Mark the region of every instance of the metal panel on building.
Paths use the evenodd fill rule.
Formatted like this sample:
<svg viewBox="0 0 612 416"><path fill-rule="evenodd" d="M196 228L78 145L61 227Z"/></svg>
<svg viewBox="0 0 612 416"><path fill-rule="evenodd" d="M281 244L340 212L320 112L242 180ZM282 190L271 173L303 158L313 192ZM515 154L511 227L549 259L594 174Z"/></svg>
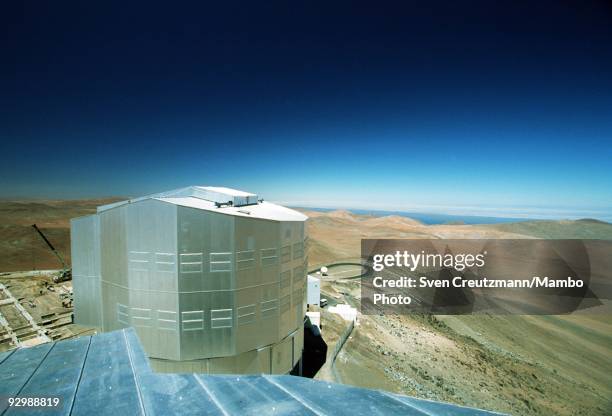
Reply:
<svg viewBox="0 0 612 416"><path fill-rule="evenodd" d="M74 299L74 313L80 317L80 323L90 326L102 327L101 315L102 309L101 299L100 254L99 221L99 217L95 215L71 219L71 247L72 259L73 291L83 294Z"/></svg>

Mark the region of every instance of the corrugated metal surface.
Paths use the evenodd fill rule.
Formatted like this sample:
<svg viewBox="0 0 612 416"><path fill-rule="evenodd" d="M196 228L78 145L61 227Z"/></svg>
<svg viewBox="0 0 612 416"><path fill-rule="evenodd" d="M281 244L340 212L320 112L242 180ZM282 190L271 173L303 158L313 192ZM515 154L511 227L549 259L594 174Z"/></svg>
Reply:
<svg viewBox="0 0 612 416"><path fill-rule="evenodd" d="M206 376L195 374L156 374L151 371L134 331L129 329L15 350L0 354L0 414L81 415L254 415L258 416L281 415L348 415L355 416L388 415L444 415L483 416L496 414L485 411L408 397L384 392L289 376ZM60 397L60 406L24 409L7 407L7 397L34 397Z"/></svg>
<svg viewBox="0 0 612 416"><path fill-rule="evenodd" d="M192 368L205 372L259 372L262 367L276 373L288 373L301 357L303 336L295 334L302 327L305 308L306 257L304 215L293 210L267 203L245 206L255 215L237 211L236 207L216 208L213 202L192 196L200 194L213 199L212 193L247 199L256 195L223 188L190 187L137 199L102 209L96 215L73 221L73 258L78 270L74 277L76 323L95 324L105 331L134 326L148 355L156 360L156 368L166 370ZM257 351L269 347L269 356Z"/></svg>

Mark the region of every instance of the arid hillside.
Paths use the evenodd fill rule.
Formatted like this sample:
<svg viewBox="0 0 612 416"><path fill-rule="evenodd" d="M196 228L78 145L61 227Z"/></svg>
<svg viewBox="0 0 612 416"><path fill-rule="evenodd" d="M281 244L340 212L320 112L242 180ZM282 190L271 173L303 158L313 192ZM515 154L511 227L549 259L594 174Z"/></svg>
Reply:
<svg viewBox="0 0 612 416"><path fill-rule="evenodd" d="M365 387L385 389L419 397L446 401L519 415L608 415L612 410L612 316L599 314L567 316L428 316L418 315L396 316L360 315L360 324L346 343L337 359L335 372L321 372L320 378ZM309 217L310 257L311 269L324 264L360 257L360 238L585 238L612 239L612 224L590 220L570 221L540 221L495 225L424 225L405 217L376 217L357 215L344 211L324 213L303 210ZM358 305L360 293L359 279L340 279L322 282L322 291L335 301ZM334 331L331 324L327 332ZM329 334L331 340L337 335Z"/></svg>
<svg viewBox="0 0 612 416"><path fill-rule="evenodd" d="M310 217L308 227L310 240L309 261L313 266L349 258L358 258L360 254L360 239L365 238L434 238L438 239L463 238L473 239L524 238L581 238L612 239L612 224L591 220L565 221L533 221L504 224L470 225L425 225L409 218L398 216L379 217L353 214L347 211L324 212L300 209Z"/></svg>
<svg viewBox="0 0 612 416"><path fill-rule="evenodd" d="M38 200L34 201L0 201L0 272L13 271L56 269L62 268L57 259L31 225L36 224L69 263L70 259L70 239L69 234L70 226L69 222L71 218L94 213L97 206L116 201L117 197L106 199L53 201Z"/></svg>

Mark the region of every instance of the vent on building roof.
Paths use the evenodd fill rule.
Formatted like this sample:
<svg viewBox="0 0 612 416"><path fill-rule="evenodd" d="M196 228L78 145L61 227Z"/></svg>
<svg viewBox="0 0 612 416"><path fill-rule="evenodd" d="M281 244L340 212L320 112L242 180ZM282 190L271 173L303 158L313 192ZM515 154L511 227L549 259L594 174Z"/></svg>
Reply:
<svg viewBox="0 0 612 416"><path fill-rule="evenodd" d="M193 196L202 199L214 202L219 206L219 204L237 207L241 206L257 204L258 202L258 195L223 187L193 187Z"/></svg>

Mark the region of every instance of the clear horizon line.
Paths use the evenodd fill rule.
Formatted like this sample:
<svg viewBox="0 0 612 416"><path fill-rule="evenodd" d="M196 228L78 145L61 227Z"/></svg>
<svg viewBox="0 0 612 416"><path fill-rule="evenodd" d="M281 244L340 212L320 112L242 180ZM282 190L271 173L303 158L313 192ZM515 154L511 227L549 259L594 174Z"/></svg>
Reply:
<svg viewBox="0 0 612 416"><path fill-rule="evenodd" d="M377 212L396 212L406 214L437 215L460 217L477 217L500 218L523 220L566 220L593 219L602 221L612 223L612 210L576 209L519 208L503 207L489 207L485 208L473 207L458 207L432 206L410 207L377 207L353 206L345 204L310 204L304 201L300 201L299 203L287 201L287 202L280 201L279 204L286 205L291 207L302 208L340 210L363 210Z"/></svg>
<svg viewBox="0 0 612 416"><path fill-rule="evenodd" d="M527 207L459 206L433 205L415 205L375 206L364 204L359 201L340 203L335 203L327 201L298 201L269 199L269 201L291 207L338 210L363 210L379 212L396 212L406 214L437 215L460 217L482 217L524 220L563 220L594 219L606 222L612 223L612 208L561 208ZM0 201L11 202L34 201L72 201L114 199L128 199L132 197L120 196L95 196L97 197L74 198L40 197L25 198L21 197L0 197Z"/></svg>

